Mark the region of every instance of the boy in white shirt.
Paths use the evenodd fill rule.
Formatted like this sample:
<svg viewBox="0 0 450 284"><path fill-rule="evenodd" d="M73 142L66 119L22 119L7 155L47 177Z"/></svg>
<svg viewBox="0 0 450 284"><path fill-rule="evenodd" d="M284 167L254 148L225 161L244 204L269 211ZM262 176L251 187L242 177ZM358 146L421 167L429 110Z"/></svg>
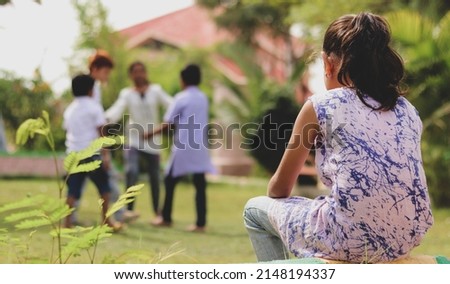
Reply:
<svg viewBox="0 0 450 284"><path fill-rule="evenodd" d="M92 98L98 103L102 106L102 94L101 85L107 83L109 79L111 72L114 67L114 61L106 51L98 49L89 59L89 74L95 81L93 88L93 93ZM117 175L118 175L113 163L111 161L108 171L109 184L111 189L110 201L113 202L117 201L119 197L121 192L118 184ZM72 213L72 224L78 224L78 218L77 213L81 199L76 201L75 206L76 210ZM114 215L114 219L117 221L123 221L123 213L125 208L120 208ZM106 157L107 161L111 160L111 154L108 150L109 157ZM83 184L80 197L81 197L85 187Z"/></svg>
<svg viewBox="0 0 450 284"><path fill-rule="evenodd" d="M94 80L90 75L78 75L72 79L72 91L74 96L74 100L67 108L64 113L64 119L63 126L66 130L66 141L67 153L83 150L90 145L90 143L101 136L101 129L106 122L102 107L92 97L93 92ZM105 150L101 150L102 157L98 154L79 163L85 163L96 160L102 160L102 165L94 171L88 172L77 173L70 175L67 182L68 188L68 193L66 202L70 208L74 208L76 201L80 198L82 186L87 176L94 182L103 201L102 216L104 222L115 230L120 229L120 224L115 224L105 217L109 205L110 195L110 189L107 172L110 165L109 156ZM66 219L65 227L72 227L72 219L70 214Z"/></svg>

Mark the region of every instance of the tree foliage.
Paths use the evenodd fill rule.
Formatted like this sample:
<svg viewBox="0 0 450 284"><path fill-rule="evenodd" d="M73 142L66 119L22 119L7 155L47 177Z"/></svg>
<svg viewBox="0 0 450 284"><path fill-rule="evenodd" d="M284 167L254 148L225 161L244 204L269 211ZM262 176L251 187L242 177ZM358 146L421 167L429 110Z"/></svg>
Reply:
<svg viewBox="0 0 450 284"><path fill-rule="evenodd" d="M69 176L76 173L93 171L100 166L100 162L93 162L80 165L80 162L98 153L100 149L118 144L123 144L123 137L104 137L96 139L86 148L77 152L72 152L64 159L64 167L67 173L65 182L61 183L56 157L55 147L49 115L46 111L42 111L42 116L28 119L21 124L17 132L16 138L17 144L22 145L37 135L44 136L55 158L55 170L57 179L59 198L55 198L43 195L31 196L16 202L6 204L0 207L0 213L10 212L4 219L6 223L15 223L15 228L19 230L30 229L35 230L42 227L51 227L50 236L57 241L58 256L54 257L52 248L49 262L67 263L71 257L78 256L82 251L86 251L92 263L94 263L96 249L99 241L111 236L112 229L104 223L97 226L86 228L79 227L73 228L62 228L62 220L68 216L74 209L68 207L62 195ZM128 203L133 201L135 196L140 194L143 184L130 187L107 211L106 218L110 217ZM19 243L8 237L7 231L0 228L0 246L15 245ZM99 200L99 206L103 207L103 201ZM28 254L29 242L24 254ZM30 232L30 243L32 234ZM23 257L25 263L27 258Z"/></svg>
<svg viewBox="0 0 450 284"><path fill-rule="evenodd" d="M448 95L448 79L450 75L450 11L437 22L417 12L407 10L397 11L386 15L390 23L394 39L399 46L401 54L405 57L407 76L405 82L408 87L408 98L418 110L423 122L423 158L431 195L436 206L450 207L450 193L447 189L450 182L450 139L448 134L450 130L450 99Z"/></svg>
<svg viewBox="0 0 450 284"><path fill-rule="evenodd" d="M287 21L291 5L291 1L283 1L276 3L272 3L269 1L223 1L201 0L198 3L211 9L221 6L224 11L214 18L219 27L225 28L231 31L246 42L251 42L255 39L253 37L256 31L260 29L265 29L269 30L275 35L289 35L290 23Z"/></svg>
<svg viewBox="0 0 450 284"><path fill-rule="evenodd" d="M301 76L306 69L309 52L296 62L295 71L286 83L281 84L266 78L260 66L256 63L253 49L242 42L223 45L218 48L217 52L226 57L236 62L245 75L248 83L243 86L237 85L225 78L221 81L235 94L216 107L215 111L218 118L227 123L242 122L244 126L240 131L244 139L244 144L253 158L269 173L274 173L283 155L291 134L294 123L301 106L294 100L295 90ZM307 180L301 179L302 184ZM311 181L314 185L316 181Z"/></svg>
<svg viewBox="0 0 450 284"><path fill-rule="evenodd" d="M406 7L402 8L408 8L412 10L416 11L430 19L434 21L438 21L447 14L448 11L450 11L450 1L434 0L404 0L399 2L404 2Z"/></svg>
<svg viewBox="0 0 450 284"><path fill-rule="evenodd" d="M12 1L10 0L0 0L0 6L4 5L11 4ZM42 0L33 0L35 3L40 4L41 4Z"/></svg>
<svg viewBox="0 0 450 284"><path fill-rule="evenodd" d="M30 80L25 79L8 72L4 71L0 73L0 113L2 114L7 134L11 134L15 137L15 131L24 120L31 116L37 116L41 114L41 110L46 109L52 118L52 123L59 126L61 122L57 101L53 98L53 93L49 85L44 81L40 75L39 69L37 69L34 78ZM42 140L30 141L23 146L27 149L45 149L46 147ZM55 132L55 141L56 149L59 150L63 147L64 134L61 128Z"/></svg>
<svg viewBox="0 0 450 284"><path fill-rule="evenodd" d="M80 70L87 70L87 61L86 54L92 55L98 49L106 50L110 55L114 62L114 68L111 73L108 84L104 88L102 94L103 104L105 108L109 107L116 99L121 89L125 87L128 83L128 79L127 68L133 57L133 52L125 47L125 41L120 34L115 31L108 22L108 11L102 4L100 0L81 1L77 0L72 0L72 3L77 12L80 25L80 34L77 45L75 58L83 57L81 67L79 62L72 62L71 72L72 74Z"/></svg>
<svg viewBox="0 0 450 284"><path fill-rule="evenodd" d="M221 79L235 95L229 98L215 110L218 117L226 123L239 121L245 123L253 122L256 129L243 133L249 151L259 164L270 173L274 172L280 161L289 138L292 127L300 107L294 100L296 89L306 68L306 62L311 52L307 51L301 58L296 58L293 51L292 37L290 31L292 22L288 16L291 8L295 1L248 1L244 0L234 1L200 1L200 4L210 9L219 9L220 13L215 13L218 26L228 30L236 35L237 40L231 44L222 44L215 51L236 63L245 75L247 82L245 86L239 86L225 78ZM265 74L259 64L254 50L258 47L259 43L256 36L258 32L264 33L271 38L282 38L287 49L286 68L290 77L282 84L275 82ZM271 128L274 124L278 127L283 126L284 135L279 135L274 131L266 131L267 127ZM269 144L273 144L271 148Z"/></svg>

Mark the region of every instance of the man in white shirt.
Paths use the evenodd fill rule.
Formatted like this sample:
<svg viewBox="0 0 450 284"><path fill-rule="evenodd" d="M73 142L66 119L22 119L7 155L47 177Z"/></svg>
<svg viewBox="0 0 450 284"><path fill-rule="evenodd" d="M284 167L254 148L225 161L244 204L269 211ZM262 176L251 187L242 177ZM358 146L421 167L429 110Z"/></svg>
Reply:
<svg viewBox="0 0 450 284"><path fill-rule="evenodd" d="M164 205L162 211L162 216L158 216L152 223L155 226L170 226L172 222L172 211L173 197L176 185L180 181L183 176L192 175L196 193L195 197L196 205L197 219L195 224L187 228L188 231L195 232L204 232L206 224L206 213L207 209L206 190L207 182L206 184L205 174L215 172L208 151L207 129L208 119L208 108L209 104L206 96L198 87L201 81L201 74L200 69L197 65L191 64L185 67L181 72L181 78L183 91L176 95L173 103L164 116L164 120L165 124L152 132L147 133L144 137L151 137L163 131L171 125L175 127L175 132L169 165L166 169L165 184L166 193Z"/></svg>
<svg viewBox="0 0 450 284"><path fill-rule="evenodd" d="M101 136L101 129L106 122L103 109L92 97L92 91L94 83L94 79L88 75L78 75L72 81L72 90L75 98L65 111L63 117L63 126L66 131L66 141L67 153L82 150L89 146L91 142ZM95 155L80 162L85 163L96 160L102 160L102 166L93 171L71 174L68 178L67 182L68 188L67 203L72 209L80 198L82 187L87 176L93 181L97 188L100 196L103 200L102 211L103 221L115 230L120 229L120 224L112 222L105 216L108 209L110 198L110 189L107 172L109 165L109 156L106 149L102 149L101 153L102 157ZM72 225L72 217L70 214L66 219L65 226L70 228Z"/></svg>
<svg viewBox="0 0 450 284"><path fill-rule="evenodd" d="M130 65L129 70L130 77L134 84L133 87L126 88L121 91L117 100L106 112L106 117L110 123L116 122L120 120L127 109L129 117L125 132L125 137L126 141L124 149L126 180L126 186L129 187L137 183L139 172L139 157L144 158L147 164L147 170L149 177L152 199L152 206L153 212L157 215L159 212L159 197L160 187L159 182L160 152L162 144L161 137L158 135L149 139L143 139L143 133L147 131L160 123L160 118L159 111L160 107L167 108L172 103L172 98L162 89L160 85L150 83L147 78L146 66L141 62L137 61ZM134 201L128 204L128 210L124 214L125 219L133 219L139 217L138 213L134 212Z"/></svg>

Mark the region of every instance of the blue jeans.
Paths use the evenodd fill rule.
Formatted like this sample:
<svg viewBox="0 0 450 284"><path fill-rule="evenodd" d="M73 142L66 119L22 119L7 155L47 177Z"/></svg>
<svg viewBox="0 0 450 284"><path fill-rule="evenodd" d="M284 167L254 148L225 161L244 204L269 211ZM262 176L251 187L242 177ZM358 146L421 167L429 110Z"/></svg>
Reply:
<svg viewBox="0 0 450 284"><path fill-rule="evenodd" d="M127 188L136 184L138 180L139 174L139 157L143 157L147 165L147 173L148 173L152 199L152 205L154 213L158 214L159 207L160 185L160 158L159 154L153 154L136 149L136 148L131 147L128 149L124 149L125 166L126 178L126 186ZM134 210L134 201L128 204L128 210Z"/></svg>
<svg viewBox="0 0 450 284"><path fill-rule="evenodd" d="M258 262L288 259L289 257L288 251L280 238L278 233L269 221L268 215L268 211L274 199L264 196L260 196L249 200L245 206L244 213L244 222L257 258Z"/></svg>

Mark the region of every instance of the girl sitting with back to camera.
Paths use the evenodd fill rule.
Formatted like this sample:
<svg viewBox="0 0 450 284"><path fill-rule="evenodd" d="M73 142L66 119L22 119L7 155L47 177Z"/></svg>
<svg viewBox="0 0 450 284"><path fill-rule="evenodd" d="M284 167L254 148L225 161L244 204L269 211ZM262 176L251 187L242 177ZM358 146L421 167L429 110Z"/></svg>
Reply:
<svg viewBox="0 0 450 284"><path fill-rule="evenodd" d="M248 201L244 213L245 224L258 260L265 261L288 258L289 252L298 257L315 257L353 262L384 262L405 257L420 243L433 221L420 147L422 124L417 111L403 96L399 85L405 73L402 59L390 46L390 31L387 21L380 16L369 13L361 13L357 15L345 15L332 22L325 34L322 54L327 92L311 96L301 110L295 123L291 139L277 170L269 182L267 196L254 198ZM314 145L316 149L316 164L320 179L330 190L330 194L313 199L289 196L310 149Z"/></svg>

